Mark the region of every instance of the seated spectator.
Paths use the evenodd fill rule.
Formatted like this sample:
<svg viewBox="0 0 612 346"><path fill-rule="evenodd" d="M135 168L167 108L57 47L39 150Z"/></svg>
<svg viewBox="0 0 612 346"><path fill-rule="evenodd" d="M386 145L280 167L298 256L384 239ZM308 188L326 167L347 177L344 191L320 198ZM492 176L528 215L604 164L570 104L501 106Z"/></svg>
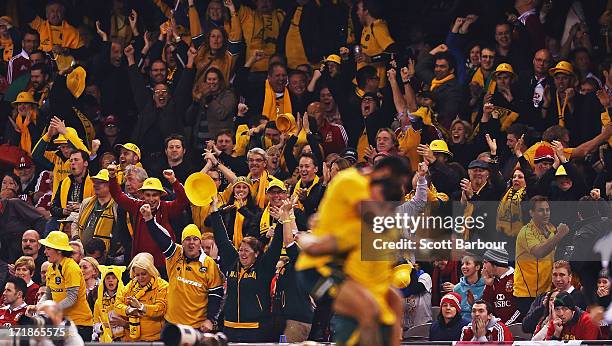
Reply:
<svg viewBox="0 0 612 346"><path fill-rule="evenodd" d="M94 258L90 257L84 257L79 263L83 276L85 280L85 285L87 301L90 307L93 311L94 304L97 299L100 271L98 262Z"/></svg>
<svg viewBox="0 0 612 346"><path fill-rule="evenodd" d="M588 312L584 311L577 307L571 294L567 292L560 292L556 297L554 301L554 309L555 317L550 320L547 334L545 340L598 340L600 335L599 327L591 318Z"/></svg>
<svg viewBox="0 0 612 346"><path fill-rule="evenodd" d="M610 289L611 283L609 278L607 274L607 270L603 269L600 272L599 277L597 283L597 290L596 292L598 300L597 301L598 305L604 307L604 308L608 306L610 302Z"/></svg>
<svg viewBox="0 0 612 346"><path fill-rule="evenodd" d="M37 296L38 290L40 286L32 280L32 276L35 270L35 264L34 260L30 257L26 256L21 256L15 263L15 276L23 279L27 286L27 289L25 293L24 300L28 305L36 305L37 301Z"/></svg>
<svg viewBox="0 0 612 346"><path fill-rule="evenodd" d="M15 325L20 325L19 320L21 316L25 314L28 305L24 300L26 293L26 283L21 277L10 277L7 281L2 295L4 302L7 305L0 308L0 322L3 327L4 328Z"/></svg>
<svg viewBox="0 0 612 346"><path fill-rule="evenodd" d="M163 317L167 309L168 282L161 278L154 264L154 259L151 254L144 252L135 256L129 266L131 280L122 290L117 293L115 304L115 311L121 316L129 320L129 341L155 341L160 339L160 334L164 321Z"/></svg>
<svg viewBox="0 0 612 346"><path fill-rule="evenodd" d="M95 303L93 316L94 326L94 336L91 338L95 341L106 342L120 341L126 332L127 325L127 320L123 319L115 310L115 303L118 291L122 290L124 286L121 279L123 271L127 268L123 266L101 266L102 271L101 278L102 283L98 288L97 299Z"/></svg>
<svg viewBox="0 0 612 346"><path fill-rule="evenodd" d="M544 309L544 313L537 323L533 334L532 341L540 341L545 340L550 324L549 322L555 318L554 303L555 298L559 293L559 289L553 289L552 291L546 292L545 297L541 304L542 308ZM528 332L525 327L525 319L522 324L524 332Z"/></svg>
<svg viewBox="0 0 612 346"><path fill-rule="evenodd" d="M430 328L429 339L431 341L459 341L461 337L462 329L470 323L467 319L463 318L460 312L461 299L461 295L455 292L451 292L443 296L440 305L440 313L437 318L432 324Z"/></svg>
<svg viewBox="0 0 612 346"><path fill-rule="evenodd" d="M494 342L513 341L513 336L507 326L501 322L492 314L492 305L484 300L478 300L473 303L471 316L472 320L467 326L463 327L460 339L462 341Z"/></svg>
<svg viewBox="0 0 612 346"><path fill-rule="evenodd" d="M32 273L32 279L35 283L44 285L45 280L44 277L41 281L41 269L42 265L46 260L46 258L42 252L41 247L38 241L40 240L40 236L38 232L34 230L28 230L24 232L22 237L21 244L22 252L23 256L27 256L33 259L35 264L34 269Z"/></svg>
<svg viewBox="0 0 612 346"><path fill-rule="evenodd" d="M483 256L483 269L482 274L484 278L486 286L483 295L483 300L487 301L492 304L494 315L498 316L504 324L509 325L521 321L520 310L516 309L515 298L511 294L514 283L514 268L508 265L509 257L508 252L504 249L499 250L487 250Z"/></svg>
<svg viewBox="0 0 612 346"><path fill-rule="evenodd" d="M461 313L464 318L470 320L472 315L472 304L477 300L481 299L485 288L485 282L480 272L482 268L482 261L474 255L467 255L462 258L461 272L464 274L460 279L459 283L454 287L453 291L460 294L462 299L461 302ZM491 315L493 312L491 309Z"/></svg>

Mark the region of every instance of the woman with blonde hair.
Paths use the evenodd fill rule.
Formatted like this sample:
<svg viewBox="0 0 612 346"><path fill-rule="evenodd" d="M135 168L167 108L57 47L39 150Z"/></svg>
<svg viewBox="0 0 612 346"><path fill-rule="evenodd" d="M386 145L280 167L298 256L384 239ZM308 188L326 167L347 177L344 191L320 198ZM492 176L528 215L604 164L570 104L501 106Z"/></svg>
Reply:
<svg viewBox="0 0 612 346"><path fill-rule="evenodd" d="M158 271L154 265L154 260L152 255L148 253L139 253L134 257L129 266L129 271L131 280L117 295L115 305L115 311L123 317L127 317L129 321L129 328L128 337L124 338L130 341L156 341L160 339L160 335L164 322L164 316L167 309L167 300L168 282L162 279Z"/></svg>
<svg viewBox="0 0 612 346"><path fill-rule="evenodd" d="M93 311L94 305L97 299L97 295L99 282L100 271L98 262L95 258L91 257L84 257L79 263L79 267L80 267L84 277L86 286L86 291L87 301L89 305L91 310Z"/></svg>

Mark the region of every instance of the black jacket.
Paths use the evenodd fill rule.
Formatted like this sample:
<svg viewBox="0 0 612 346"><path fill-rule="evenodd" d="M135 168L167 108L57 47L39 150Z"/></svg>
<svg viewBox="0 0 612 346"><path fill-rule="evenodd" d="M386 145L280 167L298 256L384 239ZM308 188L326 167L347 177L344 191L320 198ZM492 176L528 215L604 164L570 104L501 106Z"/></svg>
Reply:
<svg viewBox="0 0 612 346"><path fill-rule="evenodd" d="M276 289L274 299L277 303L274 307L278 307L283 317L288 320L293 320L305 323L311 323L314 315L314 310L310 300L309 293L307 292L298 285L295 268L295 263L300 252L299 247L294 243L285 249L289 258L289 262L280 270L276 285Z"/></svg>
<svg viewBox="0 0 612 346"><path fill-rule="evenodd" d="M275 274L276 266L281 253L283 231L280 222L277 226L274 237L267 250L259 255L254 264L247 268L242 267L239 260L238 253L228 238L225 226L218 212L214 212L210 216L216 242L219 250L221 271L227 276L227 289L224 310L225 325L236 329L257 327L270 316L270 284Z"/></svg>

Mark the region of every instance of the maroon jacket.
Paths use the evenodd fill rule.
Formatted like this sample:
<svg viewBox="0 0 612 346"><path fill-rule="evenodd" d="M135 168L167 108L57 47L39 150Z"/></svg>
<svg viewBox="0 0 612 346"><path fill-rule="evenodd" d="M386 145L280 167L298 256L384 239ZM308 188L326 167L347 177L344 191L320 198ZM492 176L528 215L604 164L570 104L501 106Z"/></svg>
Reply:
<svg viewBox="0 0 612 346"><path fill-rule="evenodd" d="M132 257L141 252L147 252L153 255L155 264L158 269L165 268L165 258L158 246L150 235L145 221L140 213L140 208L145 202L141 200L128 197L122 190L115 177L110 179L109 185L111 196L119 206L127 211L135 217L134 233L132 236L132 249L131 253ZM172 187L177 199L170 201L160 201L160 205L154 213L154 217L159 224L169 231L173 242L175 240L175 235L169 220L179 218L183 211L189 204L188 200L183 187L177 178Z"/></svg>
<svg viewBox="0 0 612 346"><path fill-rule="evenodd" d="M574 315L571 321L564 325L559 339L554 337L554 332L553 319L550 320L549 325L548 332L545 340L595 340L600 339L600 329L598 325L593 322L588 312L583 311L578 308L576 308Z"/></svg>
<svg viewBox="0 0 612 346"><path fill-rule="evenodd" d="M494 308L494 315L500 319L500 321L507 325L518 323L522 320L513 295L514 269L509 267L508 271L499 278L495 278L492 286L486 285L482 298L492 304Z"/></svg>

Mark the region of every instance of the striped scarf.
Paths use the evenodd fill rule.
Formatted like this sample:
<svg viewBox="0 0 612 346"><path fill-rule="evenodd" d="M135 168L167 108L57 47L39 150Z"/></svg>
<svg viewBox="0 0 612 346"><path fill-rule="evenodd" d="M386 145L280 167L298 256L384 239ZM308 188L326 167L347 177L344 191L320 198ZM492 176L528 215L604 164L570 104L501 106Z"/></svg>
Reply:
<svg viewBox="0 0 612 346"><path fill-rule="evenodd" d="M131 296L135 298L140 301L140 300L147 292L151 290L156 279L152 278L146 286L140 286L136 280L137 279L133 279L132 284ZM131 339L136 340L140 338L140 317L130 316L129 319L129 335Z"/></svg>
<svg viewBox="0 0 612 346"><path fill-rule="evenodd" d="M314 179L311 183L306 189L306 194L308 197L313 187L317 185L319 181L319 176L315 175ZM297 191L299 191L302 187L302 179L299 179L296 185L295 186L292 196L293 197L297 195ZM300 210L304 211L304 206L300 200L298 198L297 202L297 206Z"/></svg>

